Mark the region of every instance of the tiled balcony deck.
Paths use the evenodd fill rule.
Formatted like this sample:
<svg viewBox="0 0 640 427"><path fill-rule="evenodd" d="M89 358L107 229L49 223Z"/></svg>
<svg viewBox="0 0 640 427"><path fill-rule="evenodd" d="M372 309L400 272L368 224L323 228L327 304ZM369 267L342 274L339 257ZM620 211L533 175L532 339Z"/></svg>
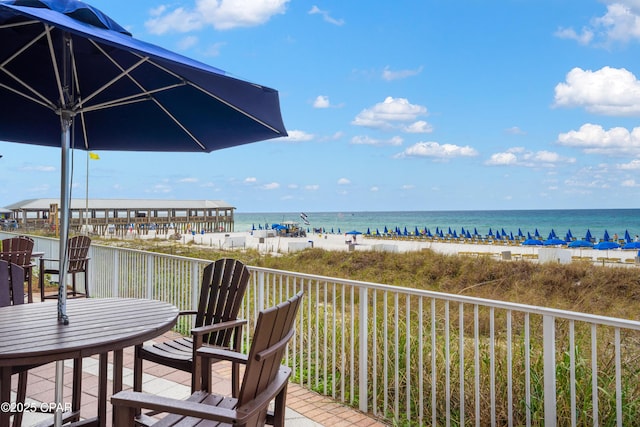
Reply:
<svg viewBox="0 0 640 427"><path fill-rule="evenodd" d="M343 427L357 426L362 427L386 425L360 412L347 407L295 384L291 383L288 388L286 425L293 427L313 427L320 426ZM190 393L190 377L188 373L178 371L156 364L144 362L144 391L182 399L186 398ZM27 391L28 398L40 402L49 403L54 402L55 376L55 363L30 370ZM97 372L98 362L97 357L85 359L83 367L82 417L94 417L97 410L97 395L98 383ZM215 393L230 394L231 365L226 363L216 363L213 368L214 382L216 386ZM133 348L129 348L124 351L124 389L132 387L133 377ZM71 402L71 391L72 365L69 361L65 369L65 390L65 402ZM52 416L47 414L27 413L22 424L28 426ZM176 334L169 332L159 339L171 339ZM17 376L13 377L13 387L17 385ZM111 408L108 404L109 418ZM110 382L109 393L112 387Z"/></svg>

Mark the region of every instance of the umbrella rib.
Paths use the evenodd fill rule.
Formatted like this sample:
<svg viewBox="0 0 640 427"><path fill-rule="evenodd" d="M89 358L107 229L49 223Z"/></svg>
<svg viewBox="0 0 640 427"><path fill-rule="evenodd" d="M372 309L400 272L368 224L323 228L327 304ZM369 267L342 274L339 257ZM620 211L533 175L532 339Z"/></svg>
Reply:
<svg viewBox="0 0 640 427"><path fill-rule="evenodd" d="M42 94L22 80L8 70L6 66L32 46L45 35L48 35L48 29L44 31L29 42L0 64L0 68L3 72L32 93L35 97L30 95L15 88L2 84L2 87L52 110L56 111L56 106Z"/></svg>
<svg viewBox="0 0 640 427"><path fill-rule="evenodd" d="M59 71L52 39L51 38L51 31L54 27L45 24L45 28L47 29L46 34L52 62L53 70L55 75L60 98L60 103L61 107L65 107L65 101L63 89Z"/></svg>
<svg viewBox="0 0 640 427"><path fill-rule="evenodd" d="M185 85L185 83L180 83L156 89L155 90L128 96L104 102L100 104L95 104L91 106L82 107L79 111L83 111L88 112L108 108L125 105L138 102L146 101L150 100L151 94L164 91Z"/></svg>

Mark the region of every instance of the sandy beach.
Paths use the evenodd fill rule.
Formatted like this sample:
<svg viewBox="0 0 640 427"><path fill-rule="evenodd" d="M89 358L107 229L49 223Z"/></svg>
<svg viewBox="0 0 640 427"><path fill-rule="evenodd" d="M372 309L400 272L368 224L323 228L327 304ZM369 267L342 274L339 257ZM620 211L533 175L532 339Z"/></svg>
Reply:
<svg viewBox="0 0 640 427"><path fill-rule="evenodd" d="M408 237L380 238L361 235L354 236L342 234L309 234L305 237L284 237L276 236L264 230L258 230L251 232L182 234L179 241L184 244L192 244L207 247L230 250L254 249L260 252L274 255L299 251L312 247L336 251L374 251L403 252L420 251L428 249L443 254L475 256L488 256L496 259L507 260L527 259L536 262L551 262L568 263L579 260L590 261L598 265L640 266L637 262L638 251L617 249L605 250L598 250L586 248L576 248L540 246L525 246L517 244L481 244L457 241L442 241ZM141 238L145 239L156 238L170 240L171 234L156 235L151 231L148 235L136 236L129 234L124 238Z"/></svg>

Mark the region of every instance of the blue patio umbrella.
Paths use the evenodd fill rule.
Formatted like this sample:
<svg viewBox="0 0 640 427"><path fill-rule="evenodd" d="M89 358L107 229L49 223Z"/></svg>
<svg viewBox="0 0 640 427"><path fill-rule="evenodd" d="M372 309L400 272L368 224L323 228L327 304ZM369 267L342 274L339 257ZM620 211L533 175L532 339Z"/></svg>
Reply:
<svg viewBox="0 0 640 427"><path fill-rule="evenodd" d="M478 229L474 227L474 231L473 234L474 236L478 236L479 234L477 230Z"/></svg>
<svg viewBox="0 0 640 427"><path fill-rule="evenodd" d="M554 229L551 229L550 235L555 238L557 237L556 232L555 233Z"/></svg>
<svg viewBox="0 0 640 427"><path fill-rule="evenodd" d="M457 233L454 229L453 232L452 236L453 238L457 238L458 236L457 237Z"/></svg>
<svg viewBox="0 0 640 427"><path fill-rule="evenodd" d="M468 239L472 239L470 238L472 237L470 231L469 233L469 229L468 231L467 229L465 237Z"/></svg>
<svg viewBox="0 0 640 427"><path fill-rule="evenodd" d="M384 228L384 234L388 234L388 230L386 226Z"/></svg>
<svg viewBox="0 0 640 427"><path fill-rule="evenodd" d="M524 237L522 230L519 228L518 229L518 237Z"/></svg>
<svg viewBox="0 0 640 427"><path fill-rule="evenodd" d="M451 235L452 235L452 231L450 226L448 229L448 234Z"/></svg>
<svg viewBox="0 0 640 427"><path fill-rule="evenodd" d="M534 237L539 238L540 236L538 229L536 228L534 233Z"/></svg>
<svg viewBox="0 0 640 427"><path fill-rule="evenodd" d="M640 242L634 241L633 241L625 244L622 248L623 249L640 249Z"/></svg>
<svg viewBox="0 0 640 427"><path fill-rule="evenodd" d="M514 240L514 236L512 232L510 232L509 238L510 240Z"/></svg>
<svg viewBox="0 0 640 427"><path fill-rule="evenodd" d="M566 235L569 239L572 239L573 237L572 233L570 229L568 229Z"/></svg>
<svg viewBox="0 0 640 427"><path fill-rule="evenodd" d="M493 233L491 228L489 228L488 235L489 236L493 236Z"/></svg>
<svg viewBox="0 0 640 427"><path fill-rule="evenodd" d="M369 235L371 234L370 228L367 228L366 234Z"/></svg>
<svg viewBox="0 0 640 427"><path fill-rule="evenodd" d="M344 234L351 235L358 235L362 234L362 233L356 230L352 230L347 232Z"/></svg>
<svg viewBox="0 0 640 427"><path fill-rule="evenodd" d="M380 233L378 228L376 228L376 233L375 234L376 236L380 236Z"/></svg>
<svg viewBox="0 0 640 427"><path fill-rule="evenodd" d="M606 242L610 241L610 237L608 232L609 231L605 230L603 238L604 241Z"/></svg>
<svg viewBox="0 0 640 427"><path fill-rule="evenodd" d="M628 230L625 230L625 232L624 239L626 243L628 243L632 242L632 239L630 235Z"/></svg>
<svg viewBox="0 0 640 427"><path fill-rule="evenodd" d="M277 91L232 77L224 71L139 40L99 10L78 0L0 0L0 126L0 140L61 148L61 173L59 269L66 272L68 264L67 242L69 233L69 215L71 180L70 149L95 150L206 152L287 135L281 116ZM62 323L68 323L66 312L66 275L61 275L59 281L58 317Z"/></svg>
<svg viewBox="0 0 640 427"><path fill-rule="evenodd" d="M501 240L502 238L500 233L498 232L496 232L495 237L496 240Z"/></svg>
<svg viewBox="0 0 640 427"><path fill-rule="evenodd" d="M421 234L417 226L416 226L414 231L414 235L418 236L419 235Z"/></svg>

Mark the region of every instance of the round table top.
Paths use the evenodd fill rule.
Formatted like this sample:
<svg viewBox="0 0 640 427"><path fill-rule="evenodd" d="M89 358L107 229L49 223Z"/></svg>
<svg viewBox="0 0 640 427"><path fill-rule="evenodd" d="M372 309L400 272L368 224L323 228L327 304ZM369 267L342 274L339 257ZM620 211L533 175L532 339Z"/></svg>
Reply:
<svg viewBox="0 0 640 427"><path fill-rule="evenodd" d="M57 321L57 302L49 302L17 305L0 308L0 366L20 366L90 356L135 345L158 336L169 330L175 325L179 310L171 304L155 300L123 298L91 298L67 300L67 312L70 322L67 326Z"/></svg>

